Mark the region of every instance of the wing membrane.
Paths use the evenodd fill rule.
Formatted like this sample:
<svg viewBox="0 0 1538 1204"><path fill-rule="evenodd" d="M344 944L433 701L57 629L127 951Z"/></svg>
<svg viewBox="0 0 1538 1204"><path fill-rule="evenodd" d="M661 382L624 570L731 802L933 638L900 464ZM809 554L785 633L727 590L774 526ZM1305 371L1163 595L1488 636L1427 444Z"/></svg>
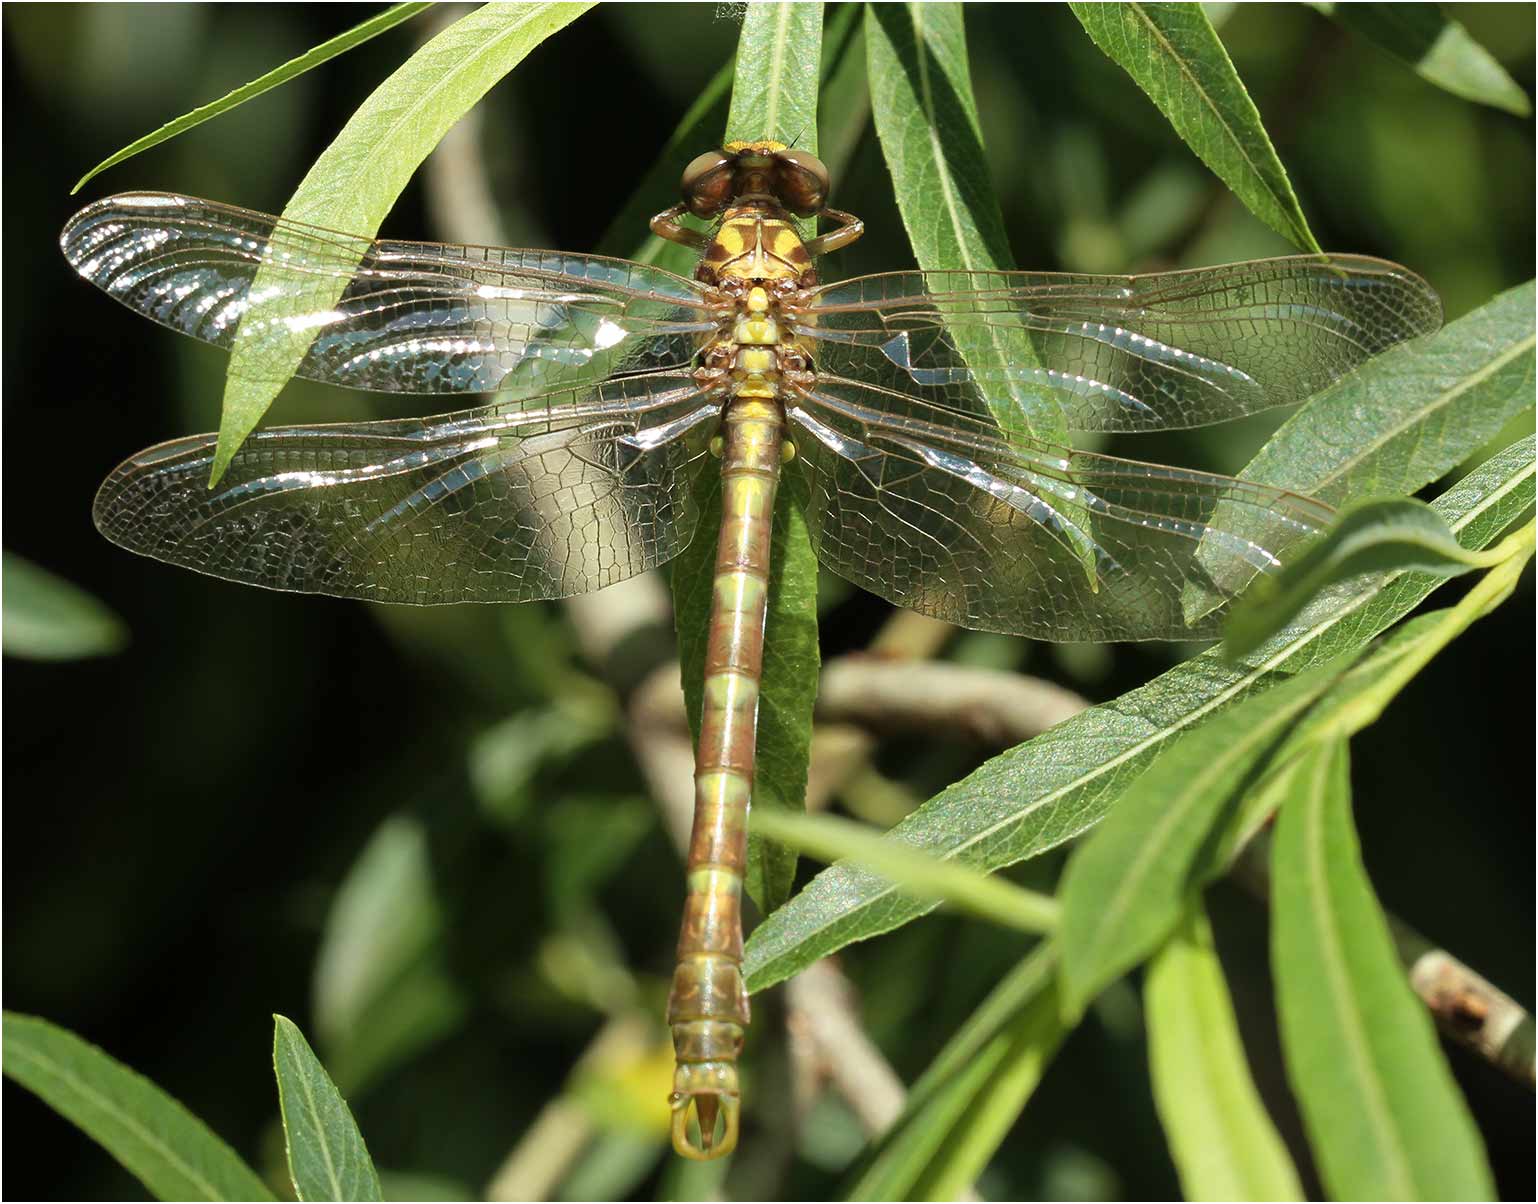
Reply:
<svg viewBox="0 0 1538 1204"><path fill-rule="evenodd" d="M1440 326L1441 304L1426 282L1400 266L1371 258L1302 256L1140 276L1096 276L1022 272L905 272L870 276L822 287L798 311L792 327L808 339L819 370L922 396L932 404L974 414L988 413L982 402L1058 408L1072 430L1126 432L1201 426L1304 400L1381 350ZM1029 332L1041 366L967 364L949 332L976 325L1014 326Z"/></svg>
<svg viewBox="0 0 1538 1204"><path fill-rule="evenodd" d="M721 402L685 375L664 373L626 378L528 403L493 405L431 420L278 428L255 432L242 446L216 490L207 487L215 436L186 437L142 452L118 467L102 486L93 510L99 530L124 548L215 576L274 589L403 603L498 602L561 597L594 590L664 563L687 546L698 520L692 486L718 422Z"/></svg>
<svg viewBox="0 0 1538 1204"><path fill-rule="evenodd" d="M110 197L76 213L61 235L61 247L75 270L135 311L184 334L230 349L258 266L273 259L290 269L278 310L264 304L262 326L242 331L241 340L252 344L251 373L263 379L286 379L293 331L312 330L315 336L297 374L348 387L400 393L457 394L515 388L526 394L606 373L656 370L688 364L698 333L713 328L700 286L662 270L620 260L547 251L367 239L288 222L266 214L173 194L143 193ZM339 301L329 300L338 277L348 282Z"/></svg>
<svg viewBox="0 0 1538 1204"><path fill-rule="evenodd" d="M1218 634L1227 602L1258 574L1276 568L1291 548L1326 525L1333 513L1320 502L1231 478L1078 452L1001 436L995 426L851 380L821 377L788 403L812 539L822 563L854 583L897 604L964 626L1060 641L1206 638Z"/></svg>

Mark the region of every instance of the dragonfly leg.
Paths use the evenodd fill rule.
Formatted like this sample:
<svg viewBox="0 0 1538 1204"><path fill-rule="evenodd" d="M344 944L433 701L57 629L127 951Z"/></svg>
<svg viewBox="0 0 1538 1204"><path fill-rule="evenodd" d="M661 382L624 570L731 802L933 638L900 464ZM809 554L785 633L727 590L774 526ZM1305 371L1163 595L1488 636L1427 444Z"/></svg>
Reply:
<svg viewBox="0 0 1538 1204"><path fill-rule="evenodd" d="M680 203L651 217L649 225L653 233L660 237L694 249L703 250L709 245L710 241L705 235L685 226L678 220L686 210L686 206Z"/></svg>
<svg viewBox="0 0 1538 1204"><path fill-rule="evenodd" d="M862 236L864 229L863 220L847 212L825 207L819 214L839 223L835 228L812 239L805 244L807 251L815 257L845 247Z"/></svg>

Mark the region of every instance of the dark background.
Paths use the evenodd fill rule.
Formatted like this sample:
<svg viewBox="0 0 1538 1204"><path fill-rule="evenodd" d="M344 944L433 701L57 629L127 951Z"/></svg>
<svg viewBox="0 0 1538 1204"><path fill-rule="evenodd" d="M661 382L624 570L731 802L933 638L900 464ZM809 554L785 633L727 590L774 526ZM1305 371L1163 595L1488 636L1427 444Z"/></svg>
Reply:
<svg viewBox="0 0 1538 1204"><path fill-rule="evenodd" d="M271 1012L295 1018L347 1089L373 1153L398 1195L477 1193L542 1112L600 1025L605 982L623 981L640 1015L660 1015L683 877L624 741L555 606L404 612L244 589L133 558L92 530L90 497L111 466L141 446L215 425L223 358L131 315L74 278L55 249L56 231L84 200L137 187L176 189L275 212L348 115L423 35L414 22L67 195L76 177L116 148L363 19L357 6L6 6L4 10L4 546L85 587L124 617L133 643L116 657L60 665L5 660L4 1006L65 1024L169 1089L277 1183L282 1155L270 1069ZM1387 256L1424 273L1458 316L1534 271L1533 123L1446 96L1304 7L1242 6L1222 28L1324 247ZM1353 746L1357 814L1369 870L1385 903L1529 1005L1533 1002L1533 601L1530 576L1515 599L1453 644ZM1028 267L1123 271L1286 251L1204 171L1149 105L1057 6L994 6L967 12L975 82L1016 261ZM577 250L593 248L700 88L732 52L738 26L709 6L598 9L541 47L483 103L486 169L511 241ZM1112 990L1064 1049L979 1188L986 1197L1163 1198L1178 1190L1151 1105L1136 989ZM1021 951L1010 937L954 917L932 917L844 954L873 1037L910 1082ZM329 1036L313 1005L315 966L338 889L365 849L417 851L420 877L390 880L388 932L415 950L367 1016ZM143 1190L74 1129L7 1081L5 1196L137 1199ZM624 1069L645 1101L605 1130L566 1194L684 1195L710 1185L661 1160L652 1104L666 1084L665 1058ZM1297 1133L1270 1038L1262 913L1225 885L1212 904L1262 1086L1290 1136ZM961 637L949 653L1022 666L1103 701L1155 675L1181 653L1157 645L1085 651ZM826 1196L858 1141L847 1111L827 1099L792 1161L739 1158L726 1189L735 1196ZM1505 1197L1533 1196L1533 1098L1456 1049L1448 1054L1487 1138ZM864 216L870 233L830 274L911 264L869 125L833 201ZM1270 429L1264 422L1138 443L1135 454L1232 472ZM917 802L979 762L988 750L946 745L883 750L878 767ZM1456 13L1532 93L1533 7L1478 5ZM864 646L886 615L884 604L829 584L824 612L824 656ZM360 417L359 399L297 385L273 411L278 422ZM547 737L577 696L593 691L596 730L576 753ZM398 237L442 237L414 184L384 227ZM500 790L483 769L528 752L533 775ZM772 1127L776 1053L765 1053L754 1104ZM766 1048L781 1008L773 994L754 1007ZM1038 882L1060 863L1048 857L1027 872Z"/></svg>

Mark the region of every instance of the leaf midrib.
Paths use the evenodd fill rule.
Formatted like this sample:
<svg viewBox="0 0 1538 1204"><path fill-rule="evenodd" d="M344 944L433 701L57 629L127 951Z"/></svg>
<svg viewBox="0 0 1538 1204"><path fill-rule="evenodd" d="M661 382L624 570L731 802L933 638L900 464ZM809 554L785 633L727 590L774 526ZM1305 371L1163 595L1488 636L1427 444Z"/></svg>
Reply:
<svg viewBox="0 0 1538 1204"><path fill-rule="evenodd" d="M1148 16L1143 3L1130 3L1126 6L1144 22L1151 33L1165 49L1174 61L1178 71L1188 80L1197 96L1208 108L1227 138L1256 177L1263 182L1268 178L1238 138L1237 134L1230 126L1213 99L1186 65L1184 59ZM1286 222L1295 234L1299 233L1295 219L1288 213ZM1295 195L1290 198L1296 204Z"/></svg>
<svg viewBox="0 0 1538 1204"><path fill-rule="evenodd" d="M1348 1045L1346 1072L1359 1080L1359 1097L1364 1100L1363 1117L1378 1136L1380 1148L1392 1150L1396 1156L1386 1168L1395 1182L1385 1198L1410 1200L1417 1197L1413 1178L1404 1178L1406 1154L1390 1115L1390 1109L1377 1078L1372 1072L1366 1033L1359 1014L1351 1006L1350 976L1345 966L1346 956L1333 923L1334 911L1327 904L1313 914L1320 953L1321 966L1330 987L1330 1005ZM1334 757L1341 754L1325 752L1315 756L1309 769L1311 776L1306 817L1305 863L1313 900L1327 900L1331 894L1328 873L1324 865L1324 793Z"/></svg>
<svg viewBox="0 0 1538 1204"><path fill-rule="evenodd" d="M367 174L363 169L372 166L378 156L394 139L399 129L424 106L474 67L478 66L481 60L508 38L521 31L524 26L553 7L550 2L530 7L520 18L483 43L476 52L449 68L431 85L420 92L412 102L387 124L384 136L374 140L367 156L356 169L338 178L345 180L347 188L339 189L333 184L332 194L357 188L359 178Z"/></svg>
<svg viewBox="0 0 1538 1204"><path fill-rule="evenodd" d="M115 1100L103 1094L91 1083L24 1043L13 1041L8 1052L9 1057L31 1062L51 1072L55 1078L67 1083L82 1096L88 1098L132 1133L145 1145L159 1153L170 1164L179 1170L189 1181L203 1190L209 1200L222 1200L228 1198L210 1181L205 1178L152 1132L144 1128L132 1114L122 1111Z"/></svg>
<svg viewBox="0 0 1538 1204"><path fill-rule="evenodd" d="M331 1188L331 1198L337 1200L343 1199L341 1180L332 1153L325 1126L320 1117L310 1076L299 1066L300 1076L299 1087L303 1093L308 1114L315 1131L318 1145L323 1155L328 1181ZM306 1198L303 1192L299 1191L301 1199Z"/></svg>
<svg viewBox="0 0 1538 1204"><path fill-rule="evenodd" d="M1464 376L1451 388L1444 391L1426 405L1406 414L1400 422L1385 430L1363 447L1360 453L1343 462L1337 470L1324 477L1313 487L1314 493L1333 483L1406 431L1409 427L1422 424L1427 416L1441 410L1454 403L1461 394L1488 379L1521 355L1534 349L1538 342L1538 336L1530 335L1509 346L1508 351L1492 359L1470 376Z"/></svg>
<svg viewBox="0 0 1538 1204"><path fill-rule="evenodd" d="M778 8L773 47L770 79L778 82L784 78L783 64L790 22L790 5L782 2ZM764 137L776 137L779 132L779 105L783 90L777 86L771 86L766 100Z"/></svg>
<svg viewBox="0 0 1538 1204"><path fill-rule="evenodd" d="M936 854L942 860L955 857L1102 776L1167 739L1172 739L1257 681L1383 594L1382 589L1351 600L1299 639L1291 643L1169 727L1165 727L1107 761L1098 762L1091 771L1048 793L1024 811L1016 812L983 829L950 850ZM1483 498L1478 505L1449 525L1456 532L1461 531L1536 472L1538 465L1528 463L1523 471ZM814 934L826 932L852 920L853 911L832 915L816 928L802 930L793 948L778 953L764 965L770 967L802 946ZM863 913L898 890L891 884L858 902L856 910ZM1383 583L1383 589L1405 574L1397 572Z"/></svg>

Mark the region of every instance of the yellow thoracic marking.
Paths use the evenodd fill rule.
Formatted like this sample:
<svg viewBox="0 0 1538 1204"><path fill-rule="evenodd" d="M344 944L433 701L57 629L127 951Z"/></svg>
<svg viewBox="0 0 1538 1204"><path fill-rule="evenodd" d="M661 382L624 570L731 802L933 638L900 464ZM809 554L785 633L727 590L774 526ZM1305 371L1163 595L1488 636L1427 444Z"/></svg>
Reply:
<svg viewBox="0 0 1538 1204"><path fill-rule="evenodd" d="M743 313L737 320L733 334L734 341L739 345L762 346L778 345L781 340L778 323L771 317L758 317Z"/></svg>
<svg viewBox="0 0 1538 1204"><path fill-rule="evenodd" d="M738 359L738 368L746 374L761 376L777 370L778 362L775 353L767 346L751 346L740 352Z"/></svg>
<svg viewBox="0 0 1538 1204"><path fill-rule="evenodd" d="M767 291L761 286L755 286L749 291L746 301L746 306L749 312L760 316L769 310L769 299Z"/></svg>

